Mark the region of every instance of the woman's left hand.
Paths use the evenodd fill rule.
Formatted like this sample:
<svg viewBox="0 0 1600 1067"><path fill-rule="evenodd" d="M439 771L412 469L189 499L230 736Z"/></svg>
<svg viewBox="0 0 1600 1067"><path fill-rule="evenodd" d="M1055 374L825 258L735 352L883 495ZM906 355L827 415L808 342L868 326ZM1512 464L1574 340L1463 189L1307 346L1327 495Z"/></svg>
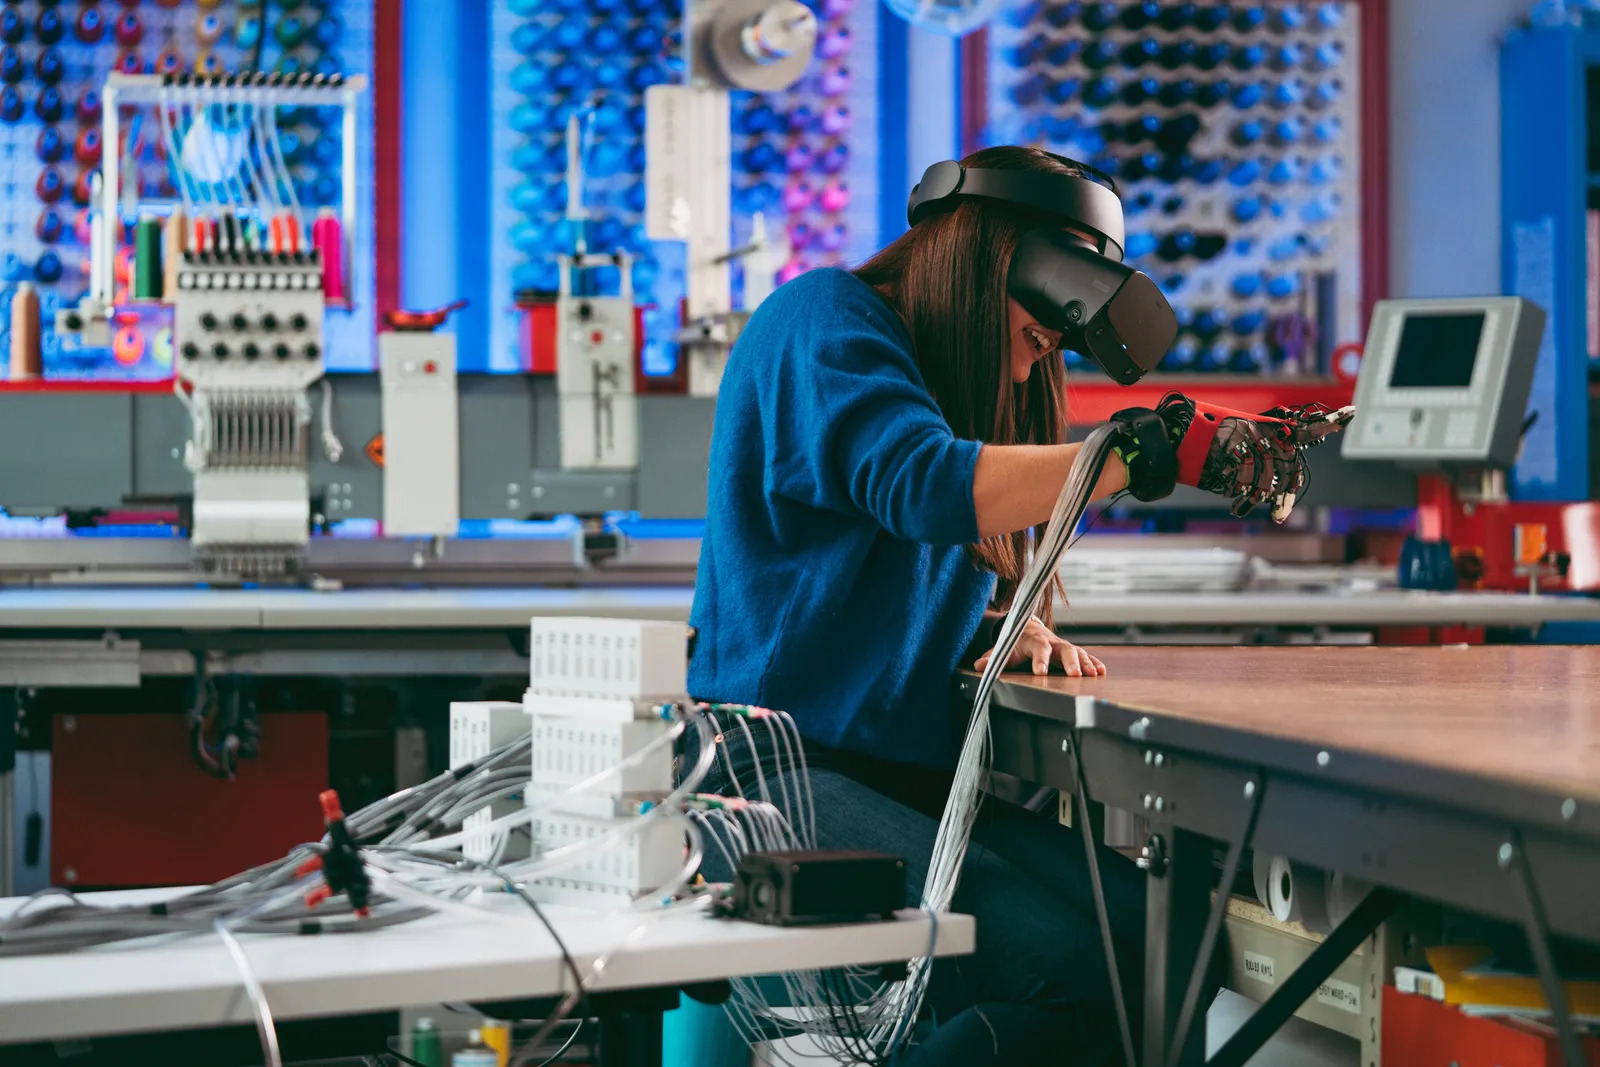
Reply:
<svg viewBox="0 0 1600 1067"><path fill-rule="evenodd" d="M1036 618L1030 618L1012 651L1007 667L1014 668L1031 663L1034 675L1047 675L1052 661L1058 659L1068 677L1093 677L1106 675L1106 667L1097 657L1061 638ZM976 661L975 668L980 671L985 669L994 654L992 649Z"/></svg>

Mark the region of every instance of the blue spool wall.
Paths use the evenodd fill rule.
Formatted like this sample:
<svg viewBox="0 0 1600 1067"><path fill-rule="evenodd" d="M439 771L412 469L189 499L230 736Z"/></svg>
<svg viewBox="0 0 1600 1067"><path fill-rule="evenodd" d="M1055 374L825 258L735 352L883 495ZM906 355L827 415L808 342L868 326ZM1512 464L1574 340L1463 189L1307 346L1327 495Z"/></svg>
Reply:
<svg viewBox="0 0 1600 1067"><path fill-rule="evenodd" d="M548 293L557 287L557 255L573 246L566 220L565 129L573 111L593 106L585 188L589 247L596 252L622 247L635 257L632 280L638 302L646 308L645 373L671 374L677 366L673 335L685 282L680 245L647 241L644 232L644 89L680 80L681 0L493 0L489 17L491 154L487 299L491 308L488 344L480 357L464 345L462 367L510 372L519 368L516 294ZM764 213L770 234L785 228L794 251L784 277L818 266L854 262L875 248L877 236L877 12L874 0L813 0L821 26L819 54L802 82L782 94L733 93L733 244L746 242L754 214ZM602 271L597 284L613 292L618 281ZM743 283L735 267L735 303Z"/></svg>
<svg viewBox="0 0 1600 1067"><path fill-rule="evenodd" d="M259 37L264 69L372 75L372 0L272 0L264 19L260 0L227 0L207 6L188 0L171 5L153 2L103 3L13 0L0 9L0 152L11 193L0 207L0 311L7 311L16 282L29 281L39 286L44 324L42 360L47 377L159 379L171 375L171 335L166 315L140 312L135 328L144 341L137 359L122 363L107 349L64 348L52 330L54 312L77 302L88 289L87 182L107 147L99 144L99 90L111 69L139 72L237 70L249 65ZM348 285L357 310L330 312L327 325L328 364L337 370L373 367L372 101L367 93L359 114L357 229ZM302 204L336 206L341 135L336 112L325 109L280 109L279 126ZM133 137L141 198L175 197L151 112L124 118L125 135ZM9 346L9 314L0 315L0 345Z"/></svg>
<svg viewBox="0 0 1600 1067"><path fill-rule="evenodd" d="M1332 317L1334 341L1359 339L1364 329L1360 307L1359 112L1359 4L1331 0L1231 4L1136 0L1105 2L1020 3L1002 12L990 32L988 143L1030 143L1092 164L1115 176L1127 209L1127 260L1155 278L1178 313L1181 335L1162 367L1163 371L1265 374L1313 372L1319 314Z"/></svg>

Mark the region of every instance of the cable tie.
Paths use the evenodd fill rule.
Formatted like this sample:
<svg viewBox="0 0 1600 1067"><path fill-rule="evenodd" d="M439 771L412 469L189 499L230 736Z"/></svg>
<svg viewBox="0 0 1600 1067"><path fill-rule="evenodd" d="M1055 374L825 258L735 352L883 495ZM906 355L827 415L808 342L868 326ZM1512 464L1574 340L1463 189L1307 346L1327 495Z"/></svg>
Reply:
<svg viewBox="0 0 1600 1067"><path fill-rule="evenodd" d="M309 919L301 921L298 925L296 933L303 936L308 935L315 935L323 932L321 920Z"/></svg>
<svg viewBox="0 0 1600 1067"><path fill-rule="evenodd" d="M149 911L152 916L164 916L168 915L168 906L164 901L150 905Z"/></svg>

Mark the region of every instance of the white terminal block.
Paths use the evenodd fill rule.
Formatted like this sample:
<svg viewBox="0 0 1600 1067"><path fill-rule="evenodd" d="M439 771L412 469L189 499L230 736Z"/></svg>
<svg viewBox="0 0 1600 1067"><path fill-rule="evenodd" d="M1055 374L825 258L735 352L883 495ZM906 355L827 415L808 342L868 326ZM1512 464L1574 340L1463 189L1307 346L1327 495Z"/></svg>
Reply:
<svg viewBox="0 0 1600 1067"><path fill-rule="evenodd" d="M570 865L535 883L536 897L565 903L604 904L609 896L618 905L670 883L680 873L686 858L683 830L679 821L664 814L648 820L637 830L624 832L601 848L598 843L625 825L623 820L589 817L564 813L540 813L534 816L532 827L537 854L545 855L567 847L588 844Z"/></svg>
<svg viewBox="0 0 1600 1067"><path fill-rule="evenodd" d="M529 732L529 721L521 705L513 702L452 702L450 706L449 755L452 769L478 761ZM514 812L522 805L513 798L503 798L467 817L461 827L468 835L463 846L464 855L479 862L491 862L496 852L497 838L481 829L494 820ZM525 858L528 853L527 837L517 830L512 830L512 839L500 853L501 861Z"/></svg>
<svg viewBox="0 0 1600 1067"><path fill-rule="evenodd" d="M535 712L532 716L531 778L527 801L542 812L556 812L602 818L636 813L641 802L655 802L672 790L674 748L666 738L672 725L660 718L622 721L551 715ZM571 788L605 773L606 777L581 791Z"/></svg>
<svg viewBox="0 0 1600 1067"><path fill-rule="evenodd" d="M657 699L665 701L682 700L687 689L687 634L682 623L592 618L535 618L530 625L530 692L537 694L596 697L630 701Z"/></svg>

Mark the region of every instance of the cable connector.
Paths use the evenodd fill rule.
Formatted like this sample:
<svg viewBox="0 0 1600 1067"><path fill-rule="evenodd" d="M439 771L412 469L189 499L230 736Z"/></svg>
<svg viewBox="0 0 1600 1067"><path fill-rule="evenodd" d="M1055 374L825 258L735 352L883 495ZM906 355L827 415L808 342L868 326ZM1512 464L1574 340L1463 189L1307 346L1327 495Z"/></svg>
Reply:
<svg viewBox="0 0 1600 1067"><path fill-rule="evenodd" d="M325 883L306 895L307 907L313 907L337 893L344 893L358 917L365 918L370 914L370 882L360 853L348 830L336 790L327 790L319 795L328 841L322 853L307 860L295 871L299 878L321 869Z"/></svg>

